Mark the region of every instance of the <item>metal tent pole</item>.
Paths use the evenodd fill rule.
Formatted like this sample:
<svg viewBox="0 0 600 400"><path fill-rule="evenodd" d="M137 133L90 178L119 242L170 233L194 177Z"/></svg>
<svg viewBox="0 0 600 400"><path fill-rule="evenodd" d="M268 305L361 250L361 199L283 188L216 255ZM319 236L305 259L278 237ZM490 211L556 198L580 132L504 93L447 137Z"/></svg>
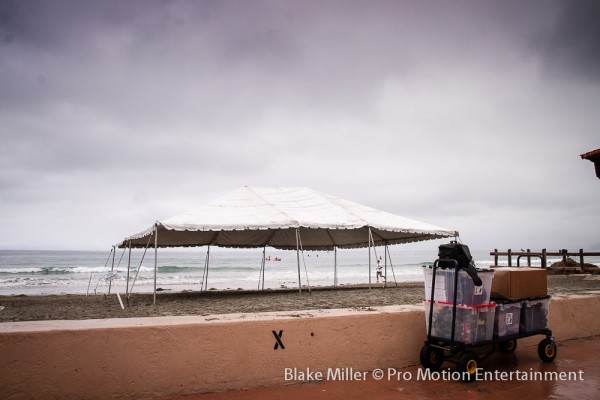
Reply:
<svg viewBox="0 0 600 400"><path fill-rule="evenodd" d="M129 285L130 275L131 255L131 241L129 241L128 244L128 250L129 248L128 257L127 275L126 278L126 298L128 302L129 296Z"/></svg>
<svg viewBox="0 0 600 400"><path fill-rule="evenodd" d="M157 276L157 272L158 264L157 259L158 253L157 248L158 250L158 225L159 224L155 223L154 237L155 241L154 246L155 251L154 258L154 285L153 300L153 304L156 304L156 296Z"/></svg>
<svg viewBox="0 0 600 400"><path fill-rule="evenodd" d="M114 270L115 258L116 250L114 245L113 247L113 254L111 270L111 277ZM108 294L110 295L111 292L112 280L111 278L109 281L109 287Z"/></svg>
<svg viewBox="0 0 600 400"><path fill-rule="evenodd" d="M369 269L369 289L371 289L371 245L372 236L371 233L371 229L369 226L368 231L368 246L369 256L368 260L369 264L368 263Z"/></svg>
<svg viewBox="0 0 600 400"><path fill-rule="evenodd" d="M204 290L207 291L208 289L208 276L210 257L210 245L208 245L207 249L206 264L205 283Z"/></svg>
<svg viewBox="0 0 600 400"><path fill-rule="evenodd" d="M265 259L266 245L263 249L262 259L261 263L261 267L259 273L259 280L257 288L257 290L261 290L261 278L262 280L262 288L264 291L264 279Z"/></svg>
<svg viewBox="0 0 600 400"><path fill-rule="evenodd" d="M264 276L266 264L266 245L263 249L263 253L262 268L262 290L264 290L264 282L265 284Z"/></svg>
<svg viewBox="0 0 600 400"><path fill-rule="evenodd" d="M298 279L298 285L300 295L302 292L301 285L301 281L300 262L299 243L299 228L297 228L296 230L296 234L297 254L297 259Z"/></svg>
<svg viewBox="0 0 600 400"><path fill-rule="evenodd" d="M204 282L205 278L207 263L208 259L208 255L209 254L205 255L205 262L203 268L203 274L201 282L201 286L200 291L203 291L204 286Z"/></svg>
<svg viewBox="0 0 600 400"><path fill-rule="evenodd" d="M391 255L388 250L388 253L389 261L393 276L395 285L396 288L398 286L397 283L395 275L395 271L394 270L392 261L391 256Z"/></svg>
<svg viewBox="0 0 600 400"><path fill-rule="evenodd" d="M385 289L387 285L387 267L388 251L388 247L387 242L385 242L384 253L384 272L385 270L384 277L384 284L383 288Z"/></svg>
<svg viewBox="0 0 600 400"><path fill-rule="evenodd" d="M334 287L337 287L337 247L334 247Z"/></svg>
<svg viewBox="0 0 600 400"><path fill-rule="evenodd" d="M310 296L311 294L311 288L309 278L307 272L305 260L304 256L304 252L300 234L298 232L298 241L300 246L300 250L302 254L302 260L304 267L305 272L305 276L309 293Z"/></svg>

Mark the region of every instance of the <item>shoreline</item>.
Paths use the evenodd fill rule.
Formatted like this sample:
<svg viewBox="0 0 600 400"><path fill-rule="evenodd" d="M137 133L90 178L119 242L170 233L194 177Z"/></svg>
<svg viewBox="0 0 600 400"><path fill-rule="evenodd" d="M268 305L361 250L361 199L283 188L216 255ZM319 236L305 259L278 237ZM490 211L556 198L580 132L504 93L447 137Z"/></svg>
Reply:
<svg viewBox="0 0 600 400"><path fill-rule="evenodd" d="M116 295L98 294L89 296L78 294L44 295L22 295L0 296L0 322L19 321L71 320L194 315L204 316L216 314L251 313L279 311L294 311L328 309L355 309L366 310L381 306L408 304L421 304L424 296L424 286L422 282L399 282L397 288L392 282L384 289L382 284L372 284L372 289L368 290L368 284L312 287L309 293L308 287L298 294L298 289L239 290L177 291L164 290L157 292L157 304L153 304L153 293L135 293L131 295L128 304L125 295L120 295L126 308L122 310ZM600 291L600 275L548 275L548 294L553 295L580 294Z"/></svg>

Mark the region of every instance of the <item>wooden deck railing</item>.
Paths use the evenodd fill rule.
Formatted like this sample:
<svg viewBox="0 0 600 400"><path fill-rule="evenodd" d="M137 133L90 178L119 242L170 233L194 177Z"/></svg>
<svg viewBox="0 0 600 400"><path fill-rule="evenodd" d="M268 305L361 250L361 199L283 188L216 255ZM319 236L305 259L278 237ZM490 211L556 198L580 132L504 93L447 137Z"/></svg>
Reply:
<svg viewBox="0 0 600 400"><path fill-rule="evenodd" d="M531 251L530 249L518 251L513 251L509 249L505 252L499 251L496 248L490 255L494 256L494 264L498 265L499 257L508 257L508 267L513 267L513 262L512 258L516 256L517 258L517 267L521 267L520 258L526 258L527 262L526 266L531 266L531 258L540 258L542 268L547 268L547 257L562 257L563 264L566 268L567 257L578 257L579 259L580 268L583 266L585 257L600 257L600 252L584 252L582 248L577 252L570 252L564 248L558 252L549 252L543 248L541 252Z"/></svg>

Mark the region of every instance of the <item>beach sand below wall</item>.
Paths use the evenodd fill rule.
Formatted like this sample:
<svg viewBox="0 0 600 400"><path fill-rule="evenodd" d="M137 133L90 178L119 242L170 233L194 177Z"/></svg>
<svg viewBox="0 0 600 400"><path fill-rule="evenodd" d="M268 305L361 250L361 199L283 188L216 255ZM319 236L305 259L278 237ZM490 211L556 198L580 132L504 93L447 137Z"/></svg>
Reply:
<svg viewBox="0 0 600 400"><path fill-rule="evenodd" d="M331 309L335 308L369 310L373 307L400 304L420 304L424 296L423 282L400 283L396 287L392 284L384 289L382 284L373 284L371 291L365 285L345 286L336 289L330 288L313 288L310 293L304 289L300 295L297 290L233 291L211 291L201 292L187 291L174 293L168 290L157 292L157 305L153 304L153 294L132 294L128 307L124 295L125 309L121 309L116 295L74 295L0 296L0 322L15 321L69 320L188 315L199 315L203 316L215 314L266 312L275 311L296 311L314 309ZM550 295L596 292L600 292L600 276L588 275L548 276L548 291Z"/></svg>

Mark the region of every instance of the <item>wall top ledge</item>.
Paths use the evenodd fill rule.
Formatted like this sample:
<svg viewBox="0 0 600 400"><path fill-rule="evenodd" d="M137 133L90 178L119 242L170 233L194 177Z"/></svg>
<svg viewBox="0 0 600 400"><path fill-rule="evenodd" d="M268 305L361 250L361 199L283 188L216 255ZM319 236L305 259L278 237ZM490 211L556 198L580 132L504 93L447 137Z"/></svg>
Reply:
<svg viewBox="0 0 600 400"><path fill-rule="evenodd" d="M151 327L159 327L205 324L214 324L246 322L295 319L323 317L344 317L407 312L423 311L422 305L390 305L392 306L368 307L361 307L346 309L330 309L252 313L221 314L217 315L197 316L193 315L132 318L121 318L73 320L25 321L0 323L0 333L16 333L54 331L63 331L103 329Z"/></svg>

